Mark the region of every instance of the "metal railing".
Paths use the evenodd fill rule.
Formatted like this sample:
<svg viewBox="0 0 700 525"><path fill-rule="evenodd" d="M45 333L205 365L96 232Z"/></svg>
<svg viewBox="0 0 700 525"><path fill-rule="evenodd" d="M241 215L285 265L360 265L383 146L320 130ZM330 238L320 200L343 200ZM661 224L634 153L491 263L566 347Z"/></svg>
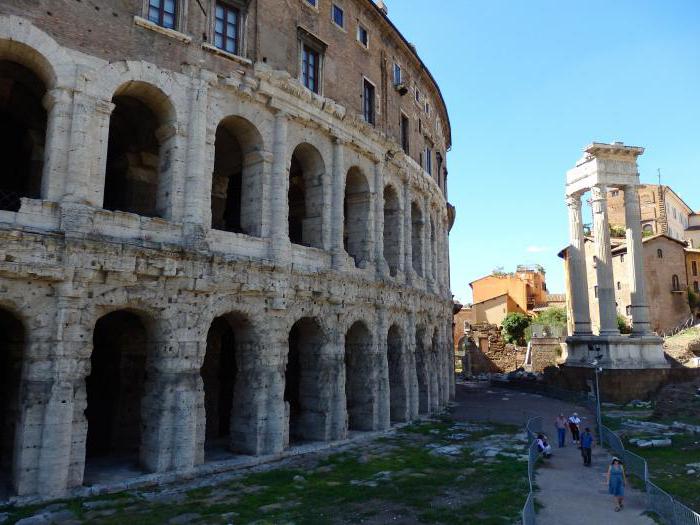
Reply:
<svg viewBox="0 0 700 525"><path fill-rule="evenodd" d="M700 525L700 514L694 511L676 499L651 481L647 462L644 458L625 449L623 442L612 430L603 425L601 434L603 438L603 445L608 447L623 461L627 473L634 476L643 481L647 499L647 509L655 513L666 523L670 525Z"/></svg>
<svg viewBox="0 0 700 525"><path fill-rule="evenodd" d="M534 493L535 485L534 480L536 464L540 457L540 452L537 446L536 439L537 434L542 431L543 425L543 418L539 416L529 419L526 426L529 441L528 452L528 470L529 492L524 506L522 512L522 525L536 525L536 519L535 498Z"/></svg>
<svg viewBox="0 0 700 525"><path fill-rule="evenodd" d="M690 315L686 320L668 331L658 334L665 339L673 336L695 325L696 320L694 315Z"/></svg>

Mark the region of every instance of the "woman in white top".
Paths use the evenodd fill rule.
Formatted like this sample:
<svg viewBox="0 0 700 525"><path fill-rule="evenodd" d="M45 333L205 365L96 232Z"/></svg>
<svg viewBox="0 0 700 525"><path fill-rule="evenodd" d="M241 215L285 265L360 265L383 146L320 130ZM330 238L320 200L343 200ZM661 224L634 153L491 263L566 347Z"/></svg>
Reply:
<svg viewBox="0 0 700 525"><path fill-rule="evenodd" d="M573 443L578 444L580 437L580 427L581 420L575 411L568 419L569 426L572 436Z"/></svg>

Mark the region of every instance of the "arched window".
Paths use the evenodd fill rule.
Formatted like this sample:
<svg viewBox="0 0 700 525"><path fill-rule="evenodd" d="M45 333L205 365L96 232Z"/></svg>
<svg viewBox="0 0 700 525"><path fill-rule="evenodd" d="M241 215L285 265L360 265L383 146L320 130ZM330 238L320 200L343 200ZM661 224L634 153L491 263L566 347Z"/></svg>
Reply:
<svg viewBox="0 0 700 525"><path fill-rule="evenodd" d="M323 205L323 177L325 173L325 166L322 158L317 149L308 144L301 144L296 147L292 156L289 175L288 207L289 238L292 243L319 248L323 247L322 217Z"/></svg>
<svg viewBox="0 0 700 525"><path fill-rule="evenodd" d="M47 115L42 103L46 88L43 82L29 69L15 62L0 60L0 156L2 163L0 170L0 210L19 211L22 198L40 198L41 188Z"/></svg>
<svg viewBox="0 0 700 525"><path fill-rule="evenodd" d="M369 258L369 233L368 229L370 206L369 201L370 197L369 186L365 177L359 169L351 168L347 174L344 204L344 246L347 253L354 259L356 267L364 267Z"/></svg>
<svg viewBox="0 0 700 525"><path fill-rule="evenodd" d="M672 277L672 290L675 291L680 291L680 283L678 275L674 274Z"/></svg>
<svg viewBox="0 0 700 525"><path fill-rule="evenodd" d="M650 235L653 234L653 226L650 224L644 224L643 227L643 233Z"/></svg>

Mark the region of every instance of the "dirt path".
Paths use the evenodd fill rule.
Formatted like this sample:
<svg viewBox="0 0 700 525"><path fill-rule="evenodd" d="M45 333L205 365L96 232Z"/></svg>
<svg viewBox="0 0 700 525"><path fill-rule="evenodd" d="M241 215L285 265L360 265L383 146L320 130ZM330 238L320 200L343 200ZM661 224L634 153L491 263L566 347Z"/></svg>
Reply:
<svg viewBox="0 0 700 525"><path fill-rule="evenodd" d="M553 422L558 413L569 415L575 410L582 417L583 425L594 426L594 418L585 408L542 396L503 389L491 388L483 384L470 383L457 386L457 406L455 410L455 418L486 419L501 422L524 424L530 417L544 416L544 430L554 448L554 455L538 468L536 481L539 488L536 499L542 506L538 514L538 525L629 524L642 525L655 523L652 519L642 514L645 508L644 493L626 486L625 509L615 513L612 497L608 495L604 482L606 469L611 457L606 450L594 448L593 466L589 468L583 466L579 450L569 442L563 449L556 448L556 434Z"/></svg>

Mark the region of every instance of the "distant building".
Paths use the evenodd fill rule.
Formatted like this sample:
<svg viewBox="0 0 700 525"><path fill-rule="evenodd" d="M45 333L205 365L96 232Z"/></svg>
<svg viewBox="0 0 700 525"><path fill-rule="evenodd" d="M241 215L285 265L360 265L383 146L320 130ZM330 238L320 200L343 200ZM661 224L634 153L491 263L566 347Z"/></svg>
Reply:
<svg viewBox="0 0 700 525"><path fill-rule="evenodd" d="M518 312L530 315L534 314L536 308L547 304L547 292L544 272L540 266L518 266L515 273L493 273L478 279L470 283L473 295L472 313L475 323L485 322L500 325L507 314L513 312Z"/></svg>
<svg viewBox="0 0 700 525"><path fill-rule="evenodd" d="M691 246L700 247L700 216L676 193L668 186L663 185L643 184L638 187L638 191L641 213L641 222L643 234L647 236L663 234L674 239L692 241ZM625 224L624 209L624 191L617 189L609 189L607 196L609 222L612 227L624 228Z"/></svg>

